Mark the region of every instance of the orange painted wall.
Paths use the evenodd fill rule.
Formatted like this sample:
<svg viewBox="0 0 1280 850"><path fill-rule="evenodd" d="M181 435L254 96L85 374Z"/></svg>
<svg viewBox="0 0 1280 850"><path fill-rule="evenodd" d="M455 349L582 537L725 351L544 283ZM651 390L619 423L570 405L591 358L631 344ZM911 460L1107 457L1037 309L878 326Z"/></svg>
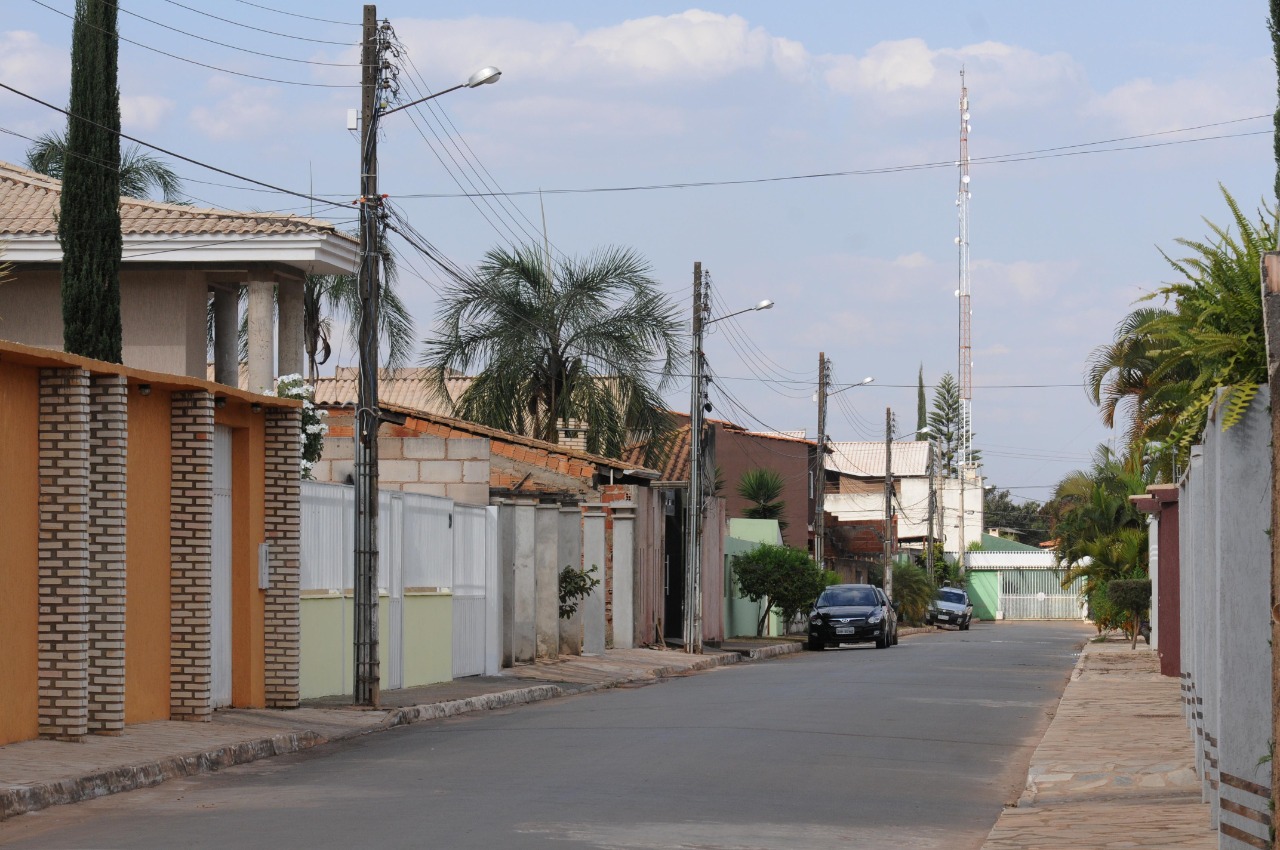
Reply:
<svg viewBox="0 0 1280 850"><path fill-rule="evenodd" d="M231 398L226 407L217 411L215 422L233 428L232 463L232 704L236 707L263 707L265 703L265 643L264 628L265 592L258 587L258 545L265 540L265 423L263 415L251 413L248 405Z"/></svg>
<svg viewBox="0 0 1280 850"><path fill-rule="evenodd" d="M38 643L38 488L38 370L0 362L0 450L0 539L5 543L0 549L0 745L38 736Z"/></svg>
<svg viewBox="0 0 1280 850"><path fill-rule="evenodd" d="M130 388L129 401L127 525L127 549L125 664L126 684L125 717L126 724L168 719L170 715L170 454L167 450L170 440L171 393L156 388L149 396L142 396L135 387Z"/></svg>

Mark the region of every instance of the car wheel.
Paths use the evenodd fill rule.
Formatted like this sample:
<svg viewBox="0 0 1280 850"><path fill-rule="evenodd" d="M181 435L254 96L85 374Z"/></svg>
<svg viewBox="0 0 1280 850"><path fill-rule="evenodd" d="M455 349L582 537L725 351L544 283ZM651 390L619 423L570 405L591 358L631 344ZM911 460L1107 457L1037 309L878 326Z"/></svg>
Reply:
<svg viewBox="0 0 1280 850"><path fill-rule="evenodd" d="M880 634L875 641L875 645L877 649L881 649L886 648L889 644L889 638L887 634Z"/></svg>
<svg viewBox="0 0 1280 850"><path fill-rule="evenodd" d="M892 645L896 646L899 642L899 637L898 630L895 628L892 641Z"/></svg>
<svg viewBox="0 0 1280 850"><path fill-rule="evenodd" d="M825 649L825 645L823 641L812 638L808 638L807 647L809 651L822 651Z"/></svg>

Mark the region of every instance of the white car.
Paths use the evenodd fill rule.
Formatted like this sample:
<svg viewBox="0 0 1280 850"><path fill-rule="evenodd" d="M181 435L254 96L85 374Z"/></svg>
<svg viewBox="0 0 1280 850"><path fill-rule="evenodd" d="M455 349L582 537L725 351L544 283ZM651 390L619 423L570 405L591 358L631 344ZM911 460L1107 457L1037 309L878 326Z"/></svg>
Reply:
<svg viewBox="0 0 1280 850"><path fill-rule="evenodd" d="M971 622L973 607L966 592L962 589L953 587L942 587L926 612L925 620L926 624L939 626L948 625L956 626L959 630L968 630Z"/></svg>

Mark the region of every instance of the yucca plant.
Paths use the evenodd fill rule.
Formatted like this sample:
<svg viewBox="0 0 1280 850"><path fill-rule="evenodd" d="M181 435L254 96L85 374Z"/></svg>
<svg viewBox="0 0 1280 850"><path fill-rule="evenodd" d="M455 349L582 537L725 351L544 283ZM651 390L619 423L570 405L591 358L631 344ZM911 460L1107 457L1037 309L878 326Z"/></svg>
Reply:
<svg viewBox="0 0 1280 850"><path fill-rule="evenodd" d="M785 530L789 524L782 518L787 504L780 498L785 486L785 482L781 475L775 471L763 468L752 468L743 473L736 489L738 495L752 504L743 511L745 518L754 519L774 519L779 521L780 528Z"/></svg>

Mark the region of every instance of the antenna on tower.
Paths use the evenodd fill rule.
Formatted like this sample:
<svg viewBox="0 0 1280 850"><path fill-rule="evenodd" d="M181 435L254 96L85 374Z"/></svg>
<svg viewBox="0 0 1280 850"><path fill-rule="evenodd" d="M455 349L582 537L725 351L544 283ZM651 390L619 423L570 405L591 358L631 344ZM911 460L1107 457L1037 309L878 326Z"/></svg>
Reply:
<svg viewBox="0 0 1280 850"><path fill-rule="evenodd" d="M960 121L960 140L959 179L957 200L958 214L958 287L957 291L959 312L958 377L960 396L960 412L958 458L958 469L960 485L959 554L962 573L964 569L965 545L965 520L964 497L973 457L972 434L972 390L971 287L969 264L969 240L970 162L968 144L970 125L969 103L963 66L960 72L961 90L959 103Z"/></svg>

